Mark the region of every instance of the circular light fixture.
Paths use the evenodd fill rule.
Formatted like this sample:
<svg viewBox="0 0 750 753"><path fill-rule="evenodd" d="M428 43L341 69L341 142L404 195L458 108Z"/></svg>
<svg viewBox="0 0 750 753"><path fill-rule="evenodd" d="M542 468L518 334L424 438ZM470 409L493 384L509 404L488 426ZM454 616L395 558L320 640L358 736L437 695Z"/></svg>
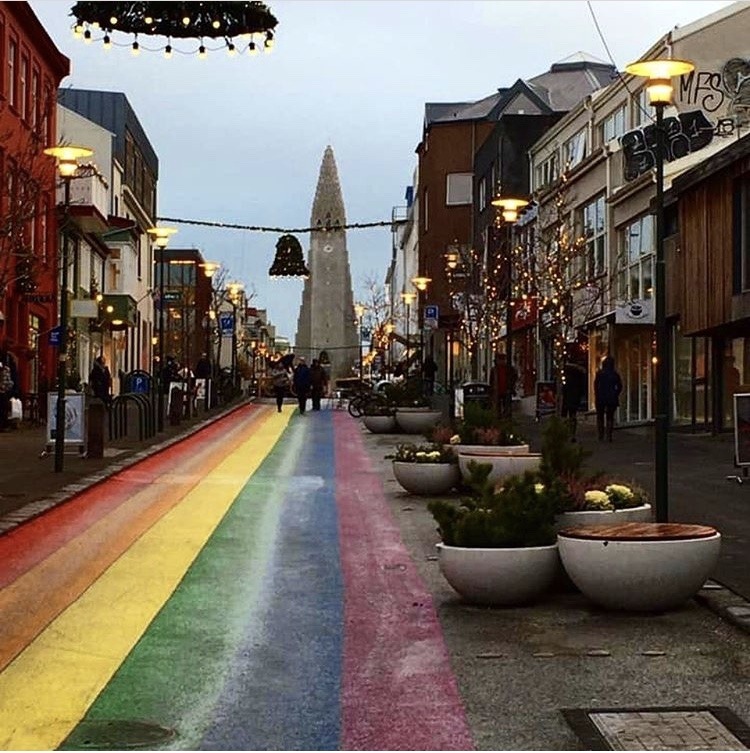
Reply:
<svg viewBox="0 0 750 753"><path fill-rule="evenodd" d="M278 22L267 6L259 0L247 2L193 2L189 4L169 2L95 2L83 1L75 3L71 9L71 15L75 17L74 36L91 39L91 29L101 29L106 35L115 31L131 35L134 43L138 35L188 39L225 39L229 45L236 39L251 39L253 34L264 35L263 48L269 52L274 43L274 31Z"/></svg>
<svg viewBox="0 0 750 753"><path fill-rule="evenodd" d="M631 63L625 67L625 71L631 75L644 77L648 79L646 89L649 95L650 104L655 105L659 104L664 105L671 103L673 90L671 78L692 72L695 67L692 62L675 59L653 59Z"/></svg>
<svg viewBox="0 0 750 753"><path fill-rule="evenodd" d="M57 167L61 176L67 178L71 177L76 171L78 167L78 160L93 155L93 150L87 147L68 145L58 145L44 149L44 153L57 159Z"/></svg>
<svg viewBox="0 0 750 753"><path fill-rule="evenodd" d="M529 200L509 197L497 197L490 202L494 206L501 208L503 219L507 222L512 223L517 221L518 217L518 211L529 205Z"/></svg>
<svg viewBox="0 0 750 753"><path fill-rule="evenodd" d="M164 249L168 243L171 235L177 233L177 229L169 227L154 227L152 228L148 228L146 232L151 236L155 244L159 248Z"/></svg>
<svg viewBox="0 0 750 753"><path fill-rule="evenodd" d="M411 280L412 283L418 290L423 292L426 291L428 284L432 281L431 278L423 276L417 276Z"/></svg>

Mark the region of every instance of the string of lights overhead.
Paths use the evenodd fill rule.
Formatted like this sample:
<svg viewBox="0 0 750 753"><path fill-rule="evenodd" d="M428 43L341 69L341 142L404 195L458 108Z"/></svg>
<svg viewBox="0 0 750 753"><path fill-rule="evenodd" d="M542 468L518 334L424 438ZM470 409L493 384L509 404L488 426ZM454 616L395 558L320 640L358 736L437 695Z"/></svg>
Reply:
<svg viewBox="0 0 750 753"><path fill-rule="evenodd" d="M270 52L274 43L274 32L278 22L266 5L256 0L246 2L78 2L70 10L75 19L73 34L85 43L101 42L105 51L115 47L130 47L133 54L138 55L141 51L162 52L167 59L174 53L189 55L197 54L198 58L205 59L210 51L225 50L230 57L242 54L256 55L259 51ZM167 42L160 46L143 46L143 37L165 37ZM183 50L172 45L174 39L195 40L193 48ZM130 35L130 40L125 43L112 38L116 34ZM220 46L207 45L205 40L223 40Z"/></svg>
<svg viewBox="0 0 750 753"><path fill-rule="evenodd" d="M388 227L406 223L406 220L392 220L372 222L343 224L335 223L321 224L317 226L290 228L241 224L202 220L168 217L158 217L159 221L180 224L242 230L257 232L267 232L287 234L302 233L317 231L330 232L340 230L369 228L376 227Z"/></svg>

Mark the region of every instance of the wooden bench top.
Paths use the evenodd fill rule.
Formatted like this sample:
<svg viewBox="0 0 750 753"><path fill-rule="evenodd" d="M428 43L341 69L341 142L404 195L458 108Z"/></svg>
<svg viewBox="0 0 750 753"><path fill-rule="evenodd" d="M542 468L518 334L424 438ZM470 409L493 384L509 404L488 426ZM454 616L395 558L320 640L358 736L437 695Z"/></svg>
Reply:
<svg viewBox="0 0 750 753"><path fill-rule="evenodd" d="M710 526L676 523L652 523L631 522L611 525L586 525L565 528L558 532L561 536L580 539L630 541L681 540L712 537L717 534L717 530Z"/></svg>

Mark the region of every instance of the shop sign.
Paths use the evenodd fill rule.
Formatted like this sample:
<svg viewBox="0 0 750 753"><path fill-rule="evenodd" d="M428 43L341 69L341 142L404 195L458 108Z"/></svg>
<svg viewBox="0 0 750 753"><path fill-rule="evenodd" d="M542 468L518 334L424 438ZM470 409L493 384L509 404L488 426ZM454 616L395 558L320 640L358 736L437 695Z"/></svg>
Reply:
<svg viewBox="0 0 750 753"><path fill-rule="evenodd" d="M615 308L615 324L653 324L655 320L654 318L653 299L638 299L631 301L618 303Z"/></svg>
<svg viewBox="0 0 750 753"><path fill-rule="evenodd" d="M534 298L520 298L512 300L512 331L517 331L536 324L537 318L537 300Z"/></svg>

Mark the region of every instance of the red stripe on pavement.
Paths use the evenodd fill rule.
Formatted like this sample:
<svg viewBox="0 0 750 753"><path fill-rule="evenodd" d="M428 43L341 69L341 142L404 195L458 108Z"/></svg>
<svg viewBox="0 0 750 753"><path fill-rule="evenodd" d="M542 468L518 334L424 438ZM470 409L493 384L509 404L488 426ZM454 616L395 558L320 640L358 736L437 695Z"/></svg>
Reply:
<svg viewBox="0 0 750 753"><path fill-rule="evenodd" d="M344 653L341 692L341 750L471 750L475 749L432 599L402 541L384 495L382 484L363 446L359 423L344 415L335 414L336 497L339 516L340 547L345 595Z"/></svg>
<svg viewBox="0 0 750 753"><path fill-rule="evenodd" d="M200 462L201 470L212 467L222 460L231 449L226 443L229 439L227 432L232 425L242 428L238 420L249 416L259 408L255 405L249 405L235 411L201 429L186 439L170 446L106 479L104 483L99 483L82 491L63 503L0 537L0 588L5 587L144 488L156 482L159 477L171 471L174 465L199 452L206 457ZM188 490L197 482L199 473L196 467L196 478L185 483ZM232 445L240 443L243 439L241 430ZM209 446L219 438L223 441Z"/></svg>

